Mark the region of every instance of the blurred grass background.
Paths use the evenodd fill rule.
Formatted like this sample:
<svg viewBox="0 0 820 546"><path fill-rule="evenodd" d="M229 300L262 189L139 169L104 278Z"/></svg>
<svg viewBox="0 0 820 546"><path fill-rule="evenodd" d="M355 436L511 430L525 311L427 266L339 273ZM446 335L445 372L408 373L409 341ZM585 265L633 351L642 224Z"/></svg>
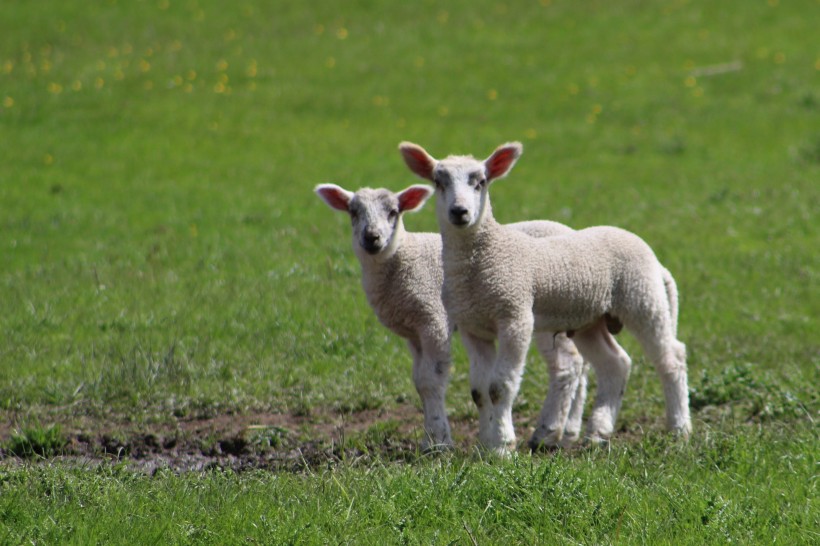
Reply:
<svg viewBox="0 0 820 546"><path fill-rule="evenodd" d="M42 405L98 404L186 414L190 407L287 410L300 405L350 403L364 405L415 399L404 344L378 324L365 304L345 217L328 212L310 190L318 182L401 188L416 181L395 152L399 140L416 140L437 156L463 152L484 156L503 140L523 140L526 152L511 176L492 190L496 214L504 222L547 217L577 227L616 224L644 236L671 270L681 289L681 336L689 346L691 379L732 366L746 366L811 399L818 372L817 222L820 143L820 60L809 15L817 10L817 1L718 3L696 1L648 2L360 2L297 4L187 0L67 2L11 0L0 7L0 284L0 327L7 341L0 348L0 404L22 413ZM644 416L660 423L660 388L627 335L623 338L637 364L624 407L625 421ZM533 355L522 395L523 410L535 413L546 388L544 365ZM459 346L451 398L457 412L470 413L465 360ZM406 220L410 230L436 230L430 207Z"/></svg>

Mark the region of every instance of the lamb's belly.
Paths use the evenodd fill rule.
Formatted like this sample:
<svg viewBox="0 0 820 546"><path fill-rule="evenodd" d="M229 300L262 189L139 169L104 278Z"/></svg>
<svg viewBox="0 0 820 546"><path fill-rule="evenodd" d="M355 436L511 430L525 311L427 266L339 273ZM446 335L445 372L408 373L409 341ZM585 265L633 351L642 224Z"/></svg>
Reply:
<svg viewBox="0 0 820 546"><path fill-rule="evenodd" d="M603 313L598 314L594 313L539 313L534 315L534 330L539 331L562 332L572 330L581 330L585 327L595 322Z"/></svg>
<svg viewBox="0 0 820 546"><path fill-rule="evenodd" d="M573 329L573 327L567 325L570 321L553 316L545 317L547 316L536 316L534 319L534 330L537 331L561 332L569 329Z"/></svg>

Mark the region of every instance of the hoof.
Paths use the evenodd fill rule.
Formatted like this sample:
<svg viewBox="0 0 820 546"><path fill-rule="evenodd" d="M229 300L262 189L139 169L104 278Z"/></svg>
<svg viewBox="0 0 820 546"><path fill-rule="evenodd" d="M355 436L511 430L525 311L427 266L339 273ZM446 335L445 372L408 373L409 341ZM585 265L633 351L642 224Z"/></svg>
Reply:
<svg viewBox="0 0 820 546"><path fill-rule="evenodd" d="M420 447L423 452L427 452L447 450L453 449L454 444L451 438L447 435L443 437L435 439L431 436L425 434L423 439L421 441Z"/></svg>
<svg viewBox="0 0 820 546"><path fill-rule="evenodd" d="M567 433L566 430L560 442L560 447L567 449L570 448L578 443L580 438L580 433Z"/></svg>
<svg viewBox="0 0 820 546"><path fill-rule="evenodd" d="M583 444L588 447L597 448L604 448L608 447L610 443L610 439L607 437L603 437L599 435L592 435L584 438Z"/></svg>
<svg viewBox="0 0 820 546"><path fill-rule="evenodd" d="M528 442L529 447L533 453L540 452L554 451L560 447L564 436L564 430L562 429L547 428L543 425L535 429L532 436Z"/></svg>
<svg viewBox="0 0 820 546"><path fill-rule="evenodd" d="M507 443L503 443L499 445L492 446L482 443L477 444L477 447L480 453L484 455L488 455L492 457L505 458L509 458L516 450L515 441Z"/></svg>
<svg viewBox="0 0 820 546"><path fill-rule="evenodd" d="M561 447L560 443L546 439L540 440L535 438L531 438L528 442L528 446L532 453L548 453L556 451Z"/></svg>
<svg viewBox="0 0 820 546"><path fill-rule="evenodd" d="M691 434L691 423L684 424L686 425L671 428L670 431L677 439L684 441L688 441Z"/></svg>
<svg viewBox="0 0 820 546"><path fill-rule="evenodd" d="M425 454L437 454L448 453L454 451L454 445L450 442L434 443L430 442L426 442L421 444L421 451Z"/></svg>

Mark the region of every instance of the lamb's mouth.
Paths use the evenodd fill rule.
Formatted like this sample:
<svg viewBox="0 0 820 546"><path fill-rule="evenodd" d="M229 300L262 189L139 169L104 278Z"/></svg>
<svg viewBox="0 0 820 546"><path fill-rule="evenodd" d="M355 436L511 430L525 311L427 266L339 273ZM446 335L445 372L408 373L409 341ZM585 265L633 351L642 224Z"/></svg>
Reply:
<svg viewBox="0 0 820 546"><path fill-rule="evenodd" d="M457 227L466 227L469 223L469 219L465 216L456 216L450 215L450 223Z"/></svg>
<svg viewBox="0 0 820 546"><path fill-rule="evenodd" d="M361 246L367 253L371 255L375 255L379 253L383 250L383 246L380 244L363 242Z"/></svg>

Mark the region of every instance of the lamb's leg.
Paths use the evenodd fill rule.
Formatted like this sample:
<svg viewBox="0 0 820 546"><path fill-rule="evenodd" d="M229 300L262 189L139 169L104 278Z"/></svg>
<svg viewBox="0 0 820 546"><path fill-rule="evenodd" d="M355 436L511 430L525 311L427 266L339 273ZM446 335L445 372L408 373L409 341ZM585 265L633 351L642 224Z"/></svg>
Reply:
<svg viewBox="0 0 820 546"><path fill-rule="evenodd" d="M691 433L691 426L687 380L686 349L685 345L674 337L672 328L661 328L655 323L654 328L632 331L646 352L649 359L653 362L662 382L666 403L666 413L667 429L686 437Z"/></svg>
<svg viewBox="0 0 820 546"><path fill-rule="evenodd" d="M589 425L588 437L594 442L606 441L613 433L617 416L623 397L631 366L631 359L607 330L606 323L602 320L589 329L576 333L573 340L584 358L589 361L596 370L597 390Z"/></svg>
<svg viewBox="0 0 820 546"><path fill-rule="evenodd" d="M539 332L534 335L537 347L547 363L549 372L549 388L535 429L529 443L531 450L555 447L562 444L563 436L568 424L568 418L575 399L578 395L579 382L584 369L584 361L572 341L563 334L555 334L551 332ZM578 427L574 432L576 440L581 424L577 423ZM581 401L581 413L583 410L583 401ZM581 396L585 398L585 391ZM586 383L583 384L584 391Z"/></svg>
<svg viewBox="0 0 820 546"><path fill-rule="evenodd" d="M533 320L531 316L511 320L498 324L498 344L495 362L490 375L486 393L489 404L489 415L479 432L479 439L485 448L498 454L504 455L514 448L516 438L512 415L512 406L519 389L527 354L532 336Z"/></svg>
<svg viewBox="0 0 820 546"><path fill-rule="evenodd" d="M496 357L496 350L494 342L475 337L466 332L461 332L461 338L469 357L469 376L471 388L471 394L479 415L479 434L488 428L492 418L492 410L489 395L489 386Z"/></svg>
<svg viewBox="0 0 820 546"><path fill-rule="evenodd" d="M424 437L421 444L423 451L452 446L450 427L445 406L445 397L449 379L450 361L449 342L443 346L441 341L431 340L422 340L420 345L408 340L408 345L413 356L413 377L415 386L422 402L424 417Z"/></svg>
<svg viewBox="0 0 820 546"><path fill-rule="evenodd" d="M577 441L580 436L582 426L584 407L586 402L589 364L579 355L582 362L577 388L573 397L571 409L567 421L563 438L561 444L564 447L568 447Z"/></svg>

